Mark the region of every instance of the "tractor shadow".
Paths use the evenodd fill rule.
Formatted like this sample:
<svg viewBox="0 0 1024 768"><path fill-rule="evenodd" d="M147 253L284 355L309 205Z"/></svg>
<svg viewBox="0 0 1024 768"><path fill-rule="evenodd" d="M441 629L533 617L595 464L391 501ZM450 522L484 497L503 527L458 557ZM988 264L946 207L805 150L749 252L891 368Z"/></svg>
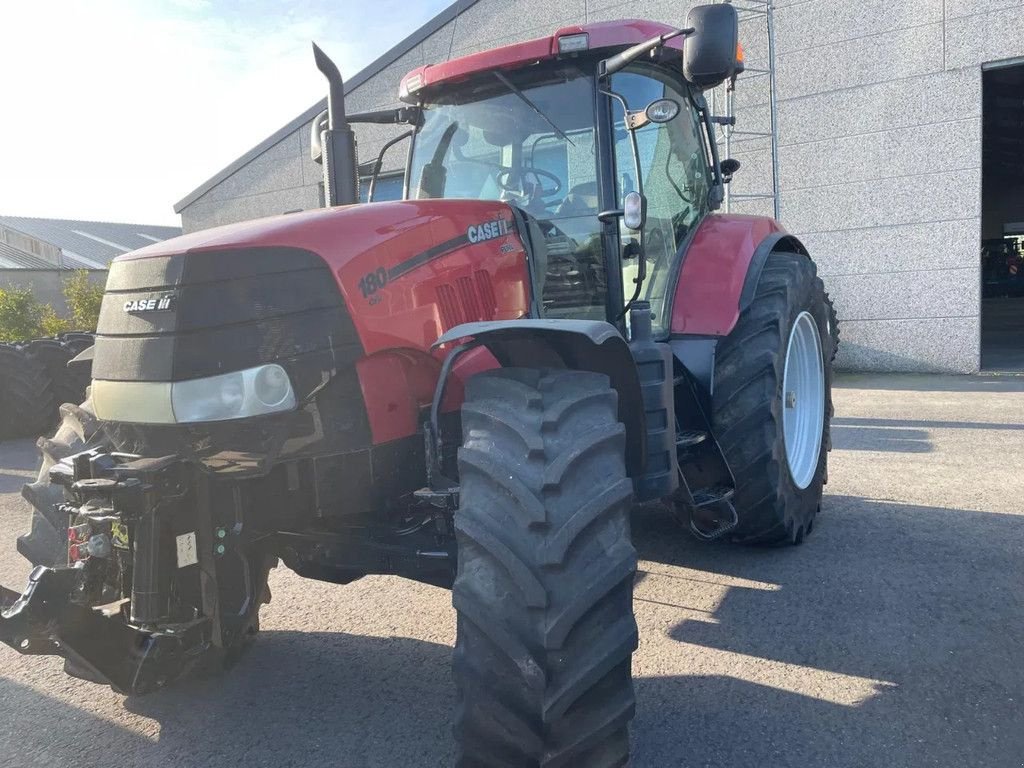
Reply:
<svg viewBox="0 0 1024 768"><path fill-rule="evenodd" d="M73 765L83 768L102 765L142 765L145 761L134 759L152 743L144 736L114 725L110 721L91 713L87 709L65 703L41 691L0 675L0 719L2 723L3 765L12 768L53 768L58 765ZM93 687L83 682L83 693L91 692ZM12 652L8 657L17 658Z"/></svg>
<svg viewBox="0 0 1024 768"><path fill-rule="evenodd" d="M1024 392L1024 376L986 373L971 375L915 374L890 374L841 372L837 374L833 382L833 389L876 391L946 392L963 393L1017 393Z"/></svg>
<svg viewBox="0 0 1024 768"><path fill-rule="evenodd" d="M934 451L930 430L940 429L945 430L949 429L1015 431L1024 431L1024 424L980 422L970 421L914 420L852 417L834 417L831 429L834 450L851 450L914 453L928 453Z"/></svg>
<svg viewBox="0 0 1024 768"><path fill-rule="evenodd" d="M25 484L32 481L32 478L23 475L0 472L0 494L19 493Z"/></svg>
<svg viewBox="0 0 1024 768"><path fill-rule="evenodd" d="M637 717L632 725L634 768L693 766L736 768L1012 765L1023 753L1024 635L1024 518L831 495L815 532L802 547L767 551L701 544L688 538L665 513L649 508L638 510L633 532L642 560L635 604L642 644L636 660ZM451 727L455 703L449 646L426 641L329 632L265 631L237 666L217 678L184 681L159 694L123 700L122 728L98 716L104 708L122 706L105 688L63 678L58 667L47 671L64 682L35 690L0 676L0 720L7 745L4 764L24 768L69 763L84 766L339 766L343 768L449 766L455 761ZM48 690L78 706L46 696Z"/></svg>
<svg viewBox="0 0 1024 768"><path fill-rule="evenodd" d="M384 767L450 765L455 761L450 724L456 698L450 676L451 647L407 638L380 638L341 633L265 631L236 667L215 678L186 681L156 695L125 699L126 709L160 722L160 735L147 756L148 764L231 766L377 766Z"/></svg>
<svg viewBox="0 0 1024 768"><path fill-rule="evenodd" d="M0 441L0 494L13 493L20 493L22 487L25 483L34 481L40 462L39 455L34 440L26 439Z"/></svg>
<svg viewBox="0 0 1024 768"><path fill-rule="evenodd" d="M654 508L639 511L633 533L642 562L634 603L641 625L651 626L656 615L665 635L665 665L688 674L637 678L638 716L633 729L636 766L827 766L1018 765L1024 752L1024 591L1024 516L914 505L847 496L826 496L814 533L801 547L761 549L702 544L688 538L671 518Z"/></svg>

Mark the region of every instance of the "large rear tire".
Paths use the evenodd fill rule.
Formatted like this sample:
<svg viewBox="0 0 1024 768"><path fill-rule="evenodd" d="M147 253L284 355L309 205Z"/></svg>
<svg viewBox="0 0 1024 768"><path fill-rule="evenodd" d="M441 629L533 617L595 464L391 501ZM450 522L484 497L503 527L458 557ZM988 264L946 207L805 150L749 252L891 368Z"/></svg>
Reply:
<svg viewBox="0 0 1024 768"><path fill-rule="evenodd" d="M49 431L57 420L56 402L50 377L44 363L30 350L0 343L0 439L33 436Z"/></svg>
<svg viewBox="0 0 1024 768"><path fill-rule="evenodd" d="M22 348L43 364L50 382L55 409L53 413L54 421L56 417L56 406L66 403L80 403L85 399L91 376L91 365L79 365L69 368L67 363L77 354L74 350L79 346L56 339L38 339L26 343Z"/></svg>
<svg viewBox="0 0 1024 768"><path fill-rule="evenodd" d="M838 327L814 263L804 255L773 252L766 261L754 299L742 313L736 327L718 347L713 398L714 429L736 479L735 505L739 521L732 540L765 545L800 544L811 531L820 506L826 474L832 404L831 399L832 364L838 337Z"/></svg>
<svg viewBox="0 0 1024 768"><path fill-rule="evenodd" d="M601 768L626 765L629 759L628 725L635 711L630 659L638 641L631 599L637 558L630 536L631 482L625 474L625 428L617 421L617 395L603 374L562 370L503 369L480 374L469 380L462 415L464 443L459 452L461 500L455 523L459 549L458 573L452 591L458 622L453 674L460 695L455 727L459 767L570 766Z"/></svg>

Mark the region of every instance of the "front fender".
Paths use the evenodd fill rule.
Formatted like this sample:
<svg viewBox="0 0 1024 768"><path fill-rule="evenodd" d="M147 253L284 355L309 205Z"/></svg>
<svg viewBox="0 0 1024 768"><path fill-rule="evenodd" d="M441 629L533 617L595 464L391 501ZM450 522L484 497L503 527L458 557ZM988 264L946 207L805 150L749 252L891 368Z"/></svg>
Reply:
<svg viewBox="0 0 1024 768"><path fill-rule="evenodd" d="M631 477L642 475L645 462L646 427L640 384L636 366L626 341L612 324L601 321L546 319L519 319L521 320L466 323L453 328L438 338L434 346L471 339L487 348L503 367L550 367L592 371L605 374L618 394L618 417L626 428L626 467Z"/></svg>

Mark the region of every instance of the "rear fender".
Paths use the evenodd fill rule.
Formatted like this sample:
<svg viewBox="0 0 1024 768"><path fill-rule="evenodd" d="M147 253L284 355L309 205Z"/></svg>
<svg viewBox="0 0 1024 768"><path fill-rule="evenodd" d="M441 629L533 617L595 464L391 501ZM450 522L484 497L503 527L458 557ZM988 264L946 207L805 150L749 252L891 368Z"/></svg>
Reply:
<svg viewBox="0 0 1024 768"><path fill-rule="evenodd" d="M769 253L782 249L807 254L807 250L798 239L788 233L773 219L755 216L717 214L706 217L699 227L683 257L669 311L672 335L727 336L736 325L741 311L752 300L760 274Z"/></svg>
<svg viewBox="0 0 1024 768"><path fill-rule="evenodd" d="M718 214L708 216L701 224L683 258L669 311L671 343L676 356L710 395L713 388L714 357L718 340L728 335L736 325L742 312L752 302L768 255L779 250L809 255L804 245L771 218L740 215Z"/></svg>
<svg viewBox="0 0 1024 768"><path fill-rule="evenodd" d="M618 417L626 428L626 462L630 477L638 477L643 473L646 430L640 384L635 363L625 340L614 326L602 321L540 319L519 319L521 320L468 323L454 327L438 339L435 346L468 339L487 348L502 367L549 367L591 371L606 374L618 395Z"/></svg>

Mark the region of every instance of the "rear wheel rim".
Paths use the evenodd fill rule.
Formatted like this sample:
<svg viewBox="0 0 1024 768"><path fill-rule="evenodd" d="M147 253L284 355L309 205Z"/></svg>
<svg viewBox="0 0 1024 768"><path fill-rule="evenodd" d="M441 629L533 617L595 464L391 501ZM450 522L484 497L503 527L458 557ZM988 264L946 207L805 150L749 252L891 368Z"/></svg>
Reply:
<svg viewBox="0 0 1024 768"><path fill-rule="evenodd" d="M805 310L798 315L792 327L787 346L782 393L783 403L784 440L788 467L793 483L800 489L807 489L816 473L821 447L824 418L824 370L820 336L813 316Z"/></svg>

